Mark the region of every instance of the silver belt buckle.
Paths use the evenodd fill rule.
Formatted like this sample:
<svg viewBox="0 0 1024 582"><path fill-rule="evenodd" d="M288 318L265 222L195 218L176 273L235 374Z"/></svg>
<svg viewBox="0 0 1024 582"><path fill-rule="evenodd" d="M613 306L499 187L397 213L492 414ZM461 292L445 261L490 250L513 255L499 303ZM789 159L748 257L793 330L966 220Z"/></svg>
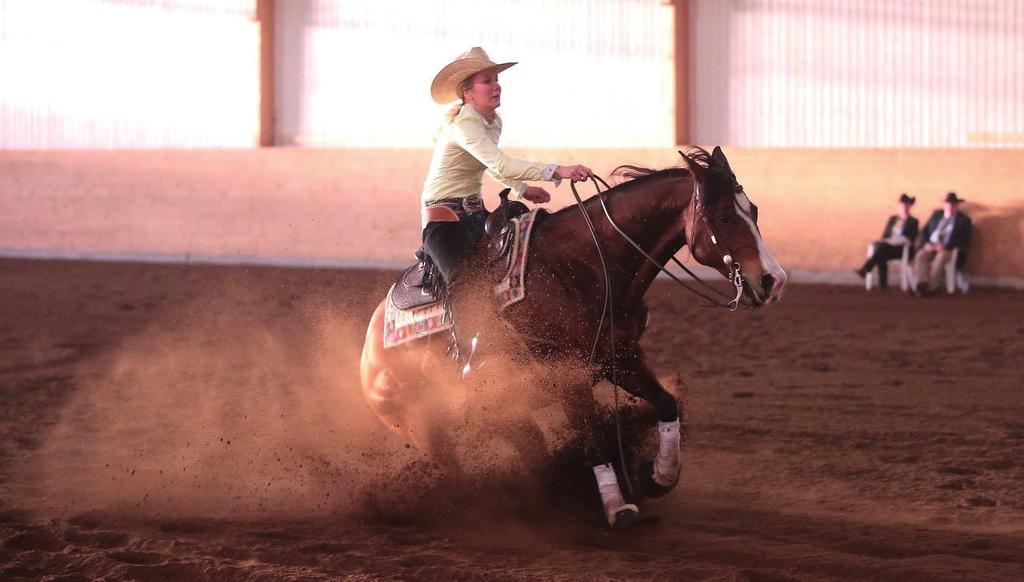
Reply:
<svg viewBox="0 0 1024 582"><path fill-rule="evenodd" d="M463 209L468 213L474 213L483 210L484 207L482 197L478 196L470 196L463 199L462 204Z"/></svg>

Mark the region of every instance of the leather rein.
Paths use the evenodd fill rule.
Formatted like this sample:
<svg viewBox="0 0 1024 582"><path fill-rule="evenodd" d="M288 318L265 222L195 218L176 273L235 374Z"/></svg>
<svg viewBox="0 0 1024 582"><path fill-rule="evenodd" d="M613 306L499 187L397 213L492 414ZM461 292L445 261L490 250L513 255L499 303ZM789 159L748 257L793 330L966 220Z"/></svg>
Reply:
<svg viewBox="0 0 1024 582"><path fill-rule="evenodd" d="M592 181L606 219L613 229L651 264L665 274L676 283L696 295L709 301L711 307L726 307L735 312L741 304L743 289L741 264L733 258L732 253L723 244L722 239L704 211L703 196L695 177L693 181L694 192L693 201L695 216L699 215L710 234L710 238L725 265L729 267L729 273L726 277L734 287L737 294L727 302L711 297L689 285L648 254L639 244L626 234L612 218L604 199L603 193L609 190L610 186L601 177L593 176ZM606 301L610 302L610 282L607 272L607 267L596 230L584 207L583 202L576 189L574 182L570 186L579 207L585 218L601 259L606 289ZM710 285L686 266L673 255L670 259L699 284L706 289L724 299L729 299L729 295ZM601 184L605 190L601 191Z"/></svg>

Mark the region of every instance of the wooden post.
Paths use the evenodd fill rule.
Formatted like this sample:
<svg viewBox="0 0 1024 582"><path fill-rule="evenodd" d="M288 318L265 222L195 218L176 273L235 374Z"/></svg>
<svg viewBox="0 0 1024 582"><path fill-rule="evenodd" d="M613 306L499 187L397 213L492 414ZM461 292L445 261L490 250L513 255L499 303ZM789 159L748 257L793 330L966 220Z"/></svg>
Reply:
<svg viewBox="0 0 1024 582"><path fill-rule="evenodd" d="M274 146L276 129L275 118L275 71L274 56L275 0L257 0L257 9L256 16L259 23L260 31L260 130L259 146L264 147Z"/></svg>
<svg viewBox="0 0 1024 582"><path fill-rule="evenodd" d="M689 117L690 113L689 92L690 61L689 40L689 0L674 0L674 62L675 84L675 140L677 145L689 145L691 139Z"/></svg>

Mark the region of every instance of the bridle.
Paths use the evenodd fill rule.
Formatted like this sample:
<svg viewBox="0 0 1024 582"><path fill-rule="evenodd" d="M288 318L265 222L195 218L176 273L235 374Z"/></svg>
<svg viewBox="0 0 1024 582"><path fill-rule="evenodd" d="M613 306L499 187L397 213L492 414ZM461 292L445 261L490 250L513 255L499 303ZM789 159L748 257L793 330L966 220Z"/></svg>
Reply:
<svg viewBox="0 0 1024 582"><path fill-rule="evenodd" d="M640 245L622 230L612 217L605 202L601 185L608 191L611 187L600 177L594 176L590 179L594 185L597 197L607 220L614 230L652 265L658 269L683 288L709 301L711 307L726 307L735 312L741 304L743 291L742 268L741 264L733 258L732 252L723 244L723 240L704 211L704 198L695 176L693 182L693 201L694 217L699 216L709 232L710 239L729 270L729 274L725 276L734 286L736 293L734 297L727 302L711 297L690 286L648 254ZM607 275L607 267L596 230L584 207L583 202L576 189L574 182L570 186L579 207L585 218L596 246L602 263L608 299L610 302L610 281ZM699 284L706 289L724 299L731 297L710 285L676 258L672 255L671 260ZM691 250L693 245L690 240Z"/></svg>
<svg viewBox="0 0 1024 582"><path fill-rule="evenodd" d="M693 204L695 217L699 215L704 225L708 229L710 238L721 257L723 262L729 269L729 274L726 278L733 284L736 290L736 295L726 306L732 311L737 311L743 292L742 267L740 262L734 259L729 249L723 244L720 236L704 210L704 198L696 178L693 179ZM672 259L694 277L698 278L673 256ZM693 245L691 241L691 250Z"/></svg>

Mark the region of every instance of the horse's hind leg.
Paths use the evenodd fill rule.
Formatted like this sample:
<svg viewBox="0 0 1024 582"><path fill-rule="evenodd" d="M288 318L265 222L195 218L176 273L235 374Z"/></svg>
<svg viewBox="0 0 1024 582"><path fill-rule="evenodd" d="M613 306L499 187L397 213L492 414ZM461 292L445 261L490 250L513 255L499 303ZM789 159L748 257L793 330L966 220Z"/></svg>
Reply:
<svg viewBox="0 0 1024 582"><path fill-rule="evenodd" d="M401 383L394 374L384 369L375 379L367 393L367 400L372 410L376 413L383 423L411 443L416 449L436 462L450 477L459 477L462 473L461 464L458 457L456 443L450 430L456 423L449 411L443 405L432 403L430 398L423 398L422 393L430 389L429 382L424 378L406 378ZM416 380L417 386L409 386L410 380Z"/></svg>
<svg viewBox="0 0 1024 582"><path fill-rule="evenodd" d="M411 443L420 451L436 460L451 474L461 474L461 469L456 452L455 442L450 433L451 422L446 422L443 406L430 402L429 396L436 393L417 363L423 360L420 353L399 348L387 351L383 346L383 301L377 308L369 324L360 364L362 390L368 405L385 426Z"/></svg>
<svg viewBox="0 0 1024 582"><path fill-rule="evenodd" d="M563 401L563 407L571 425L584 440L583 444L587 461L593 470L608 522L613 527L627 527L639 518L639 511L636 505L625 502L612 464L603 450L597 430L597 405L592 386L587 384L578 384L569 388Z"/></svg>
<svg viewBox="0 0 1024 582"><path fill-rule="evenodd" d="M647 497L660 497L671 491L677 485L681 468L680 441L680 425L678 413L678 404L675 398L662 387L653 373L642 359L638 358L635 364L617 376L616 383L629 393L643 398L653 406L659 419L658 428L658 453L653 462L643 464L641 473L645 476L641 484Z"/></svg>

